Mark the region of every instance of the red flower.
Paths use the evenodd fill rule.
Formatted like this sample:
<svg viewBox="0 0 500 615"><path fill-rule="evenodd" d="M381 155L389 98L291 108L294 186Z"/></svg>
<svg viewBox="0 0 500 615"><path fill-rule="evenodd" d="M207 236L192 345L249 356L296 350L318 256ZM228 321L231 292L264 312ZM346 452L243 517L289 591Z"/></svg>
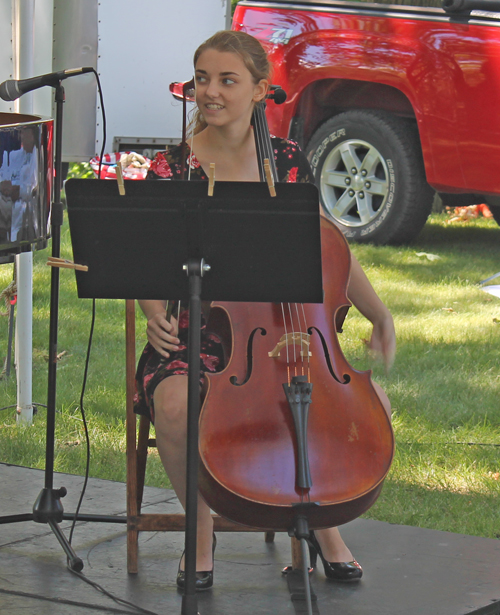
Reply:
<svg viewBox="0 0 500 615"><path fill-rule="evenodd" d="M144 389L146 388L148 383L152 378L154 375L154 373L153 373L146 375L143 380L143 383Z"/></svg>
<svg viewBox="0 0 500 615"><path fill-rule="evenodd" d="M180 313L180 314L178 322L179 329L184 329L188 327L189 323L189 310L185 310Z"/></svg>
<svg viewBox="0 0 500 615"><path fill-rule="evenodd" d="M200 164L195 157L194 154L190 154L187 161L191 169L196 169L200 167Z"/></svg>
<svg viewBox="0 0 500 615"><path fill-rule="evenodd" d="M207 333L207 339L214 342L219 343L220 341L219 337L216 335L211 333Z"/></svg>
<svg viewBox="0 0 500 615"><path fill-rule="evenodd" d="M297 181L297 175L298 167L294 167L290 169L288 179L288 183L296 183Z"/></svg>
<svg viewBox="0 0 500 615"><path fill-rule="evenodd" d="M187 363L179 360L177 360L171 362L168 367L171 370L187 369L188 365Z"/></svg>
<svg viewBox="0 0 500 615"><path fill-rule="evenodd" d="M153 160L151 164L150 169L152 171L162 178L166 178L173 177L173 173L171 168L165 158L163 154L158 153L154 160Z"/></svg>
<svg viewBox="0 0 500 615"><path fill-rule="evenodd" d="M200 356L204 365L209 371L214 372L219 364L219 358L211 355L203 354L203 352Z"/></svg>

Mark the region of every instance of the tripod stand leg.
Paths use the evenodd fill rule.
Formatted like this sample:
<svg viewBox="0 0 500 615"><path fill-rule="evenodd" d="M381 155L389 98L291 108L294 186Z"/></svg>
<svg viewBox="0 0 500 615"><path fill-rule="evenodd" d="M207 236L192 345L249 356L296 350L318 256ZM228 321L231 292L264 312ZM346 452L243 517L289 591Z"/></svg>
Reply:
<svg viewBox="0 0 500 615"><path fill-rule="evenodd" d="M38 523L47 523L51 528L66 554L68 558L71 569L79 573L84 567L83 561L77 556L61 530L57 523L63 520L63 508L59 498L66 496L66 488L62 487L59 489L54 489L44 488L40 493L33 507L33 520Z"/></svg>
<svg viewBox="0 0 500 615"><path fill-rule="evenodd" d="M48 520L47 522L55 535L68 558L70 567L74 571L79 572L83 569L84 565L82 559L77 556L70 545L65 536L57 524L53 520Z"/></svg>

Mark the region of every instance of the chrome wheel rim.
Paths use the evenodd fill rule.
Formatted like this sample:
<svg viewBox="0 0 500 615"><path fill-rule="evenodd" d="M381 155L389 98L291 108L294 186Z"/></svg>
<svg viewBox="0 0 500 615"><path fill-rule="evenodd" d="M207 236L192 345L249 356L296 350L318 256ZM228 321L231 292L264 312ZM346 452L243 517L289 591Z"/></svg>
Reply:
<svg viewBox="0 0 500 615"><path fill-rule="evenodd" d="M370 143L360 140L351 139L338 144L329 153L321 170L320 189L323 205L328 214L344 226L353 227L360 227L368 225L381 217L387 203L394 196L394 175L391 161L386 161L379 151ZM392 166L390 171L387 162Z"/></svg>

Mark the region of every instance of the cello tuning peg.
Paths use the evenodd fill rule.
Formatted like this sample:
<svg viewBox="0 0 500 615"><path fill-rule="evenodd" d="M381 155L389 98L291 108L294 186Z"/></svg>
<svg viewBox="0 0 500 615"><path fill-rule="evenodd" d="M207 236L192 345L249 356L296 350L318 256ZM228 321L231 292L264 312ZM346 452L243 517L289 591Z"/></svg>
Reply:
<svg viewBox="0 0 500 615"><path fill-rule="evenodd" d="M270 93L268 97L274 100L275 104L281 104L285 102L287 98L287 93L278 85L270 85Z"/></svg>

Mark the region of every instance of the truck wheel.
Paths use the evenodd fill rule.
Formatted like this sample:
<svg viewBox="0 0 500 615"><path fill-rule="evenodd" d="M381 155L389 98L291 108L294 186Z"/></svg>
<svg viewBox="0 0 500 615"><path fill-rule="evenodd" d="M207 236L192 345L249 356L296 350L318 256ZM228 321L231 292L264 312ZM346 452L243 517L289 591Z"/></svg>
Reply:
<svg viewBox="0 0 500 615"><path fill-rule="evenodd" d="M352 110L340 114L328 120L316 131L306 149L320 194L321 203L326 213L332 218L349 240L382 244L400 244L408 242L416 237L424 225L431 211L434 193L426 181L418 134L415 125L411 122L384 112L368 110Z"/></svg>

